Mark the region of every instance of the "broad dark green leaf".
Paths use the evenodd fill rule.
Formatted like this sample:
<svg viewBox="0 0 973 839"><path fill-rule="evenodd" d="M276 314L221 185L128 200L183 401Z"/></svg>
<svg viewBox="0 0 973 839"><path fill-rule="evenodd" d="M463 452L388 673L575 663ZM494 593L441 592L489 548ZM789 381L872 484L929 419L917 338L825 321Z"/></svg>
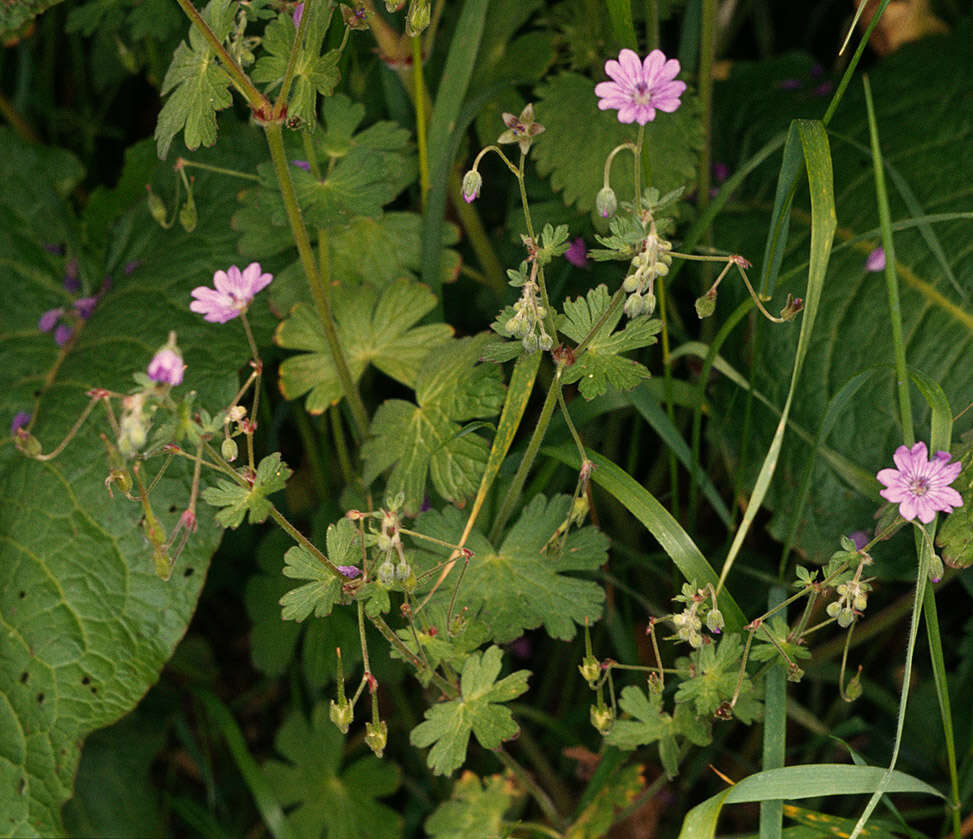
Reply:
<svg viewBox="0 0 973 839"><path fill-rule="evenodd" d="M929 226L947 256L955 284L913 218L917 204L923 212L942 214L970 209L965 187L973 153L966 138L973 129L973 109L956 104L973 101L973 59L967 46L973 33L969 20L950 38L939 37L908 45L875 68L871 80L885 163L911 190L913 201L907 201L890 176L890 198L908 363L939 382L951 405L964 406L973 400L973 384L965 362L973 352L973 264L962 256L973 230L970 219L943 220ZM792 407L791 420L812 432L820 425L823 406L857 372L894 359L884 275L866 271L865 258L880 240L862 91L853 83L830 126L838 231L813 337ZM875 375L863 384L823 444L870 474L890 464L893 451L904 442L896 420L894 377L891 366L887 375ZM878 482L868 497L846 482L823 458L817 458L805 513L796 530L796 545L814 561L826 561L838 535L869 528L875 510L881 503ZM722 125L743 126L758 137L777 132L794 110L784 111L775 65L750 69L739 83L731 81L716 97L725 105ZM753 409L755 436L749 441L747 462L736 462L745 400L735 387L717 388L714 427L725 451L731 453L731 467L752 480L773 433L778 416L758 405ZM797 339L797 331L762 323L758 357L753 360L752 386L782 407ZM770 532L782 542L787 536L808 453L808 443L788 433L765 504L774 512ZM750 256L761 254L769 219L765 211L722 215L716 225L716 243ZM795 212L776 295L804 293L809 230L805 213ZM922 399L913 400L918 437L928 441L930 415ZM766 165L755 174L755 188L771 195L776 173ZM774 111L754 92L762 85L781 111ZM954 434L970 429L970 413L957 421ZM921 122L902 119L905 112L924 114ZM794 208L807 207L799 192Z"/></svg>
<svg viewBox="0 0 973 839"><path fill-rule="evenodd" d="M519 794L512 774L488 776L482 779L470 771L465 771L455 782L450 799L440 804L425 822L426 833L433 839L468 839L472 836L502 836L504 814L512 805Z"/></svg>
<svg viewBox="0 0 973 839"><path fill-rule="evenodd" d="M167 583L154 574L151 551L140 527L141 508L117 493L112 501L104 488L108 466L99 432L111 433L103 411L97 410L59 458L44 463L26 459L14 449L10 436L0 440L0 608L7 630L0 635L0 690L5 698L0 713L0 805L6 834L61 834L59 810L70 793L84 737L128 713L154 681L185 631L221 533L208 506L197 507L198 524ZM0 197L0 261L16 302L0 310L0 405L5 429L19 410L34 415L32 432L48 452L61 440L87 403L86 391L97 386L123 392L132 387L132 372L143 371L170 331L175 329L187 364L186 381L175 393L198 389L198 406L213 412L230 403L238 385L237 370L250 355L239 323L210 324L189 310L190 290L232 262L236 250L227 224L233 192L216 190L211 178L198 179L199 226L195 235L158 229L142 203L119 219L108 249L108 263L83 250L70 206L58 198L81 170L65 153L23 146L4 128L0 132L0 180L9 187ZM70 310L76 297L62 285L69 261L44 247L67 244L78 259L82 295L97 294L109 269L113 278L88 321L76 323L75 337L62 348L36 327L41 313L60 306ZM172 530L189 501L191 467L176 461L152 492L152 505L166 530ZM258 300L251 310L261 339L268 333ZM147 475L155 475L160 459L145 463Z"/></svg>
<svg viewBox="0 0 973 839"><path fill-rule="evenodd" d="M498 548L492 547L479 530L473 530L465 545L474 552L462 580L458 583L460 563L429 602L447 608L457 584L454 615L466 608L471 615L479 615L490 624L493 641L500 643L512 642L526 630L542 626L551 637L566 640L574 637L578 626L601 617L604 594L598 583L569 573L597 570L607 559L608 538L593 527L570 531L561 551L545 550L546 545L568 516L570 497L560 496L549 500L537 495L525 508ZM454 544L464 530L465 516L458 510L447 508L443 513L429 511L417 521L419 531ZM432 565L433 559L418 560ZM443 561L438 554L434 562Z"/></svg>

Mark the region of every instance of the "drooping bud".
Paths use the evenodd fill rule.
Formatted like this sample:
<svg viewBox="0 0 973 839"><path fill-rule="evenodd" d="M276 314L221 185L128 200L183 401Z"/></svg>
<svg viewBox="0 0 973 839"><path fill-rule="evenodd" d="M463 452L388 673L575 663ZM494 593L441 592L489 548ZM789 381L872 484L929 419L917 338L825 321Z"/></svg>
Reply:
<svg viewBox="0 0 973 839"><path fill-rule="evenodd" d="M28 457L34 458L40 455L42 451L42 447L39 441L29 432L21 427L16 429L14 436L16 448L23 454Z"/></svg>
<svg viewBox="0 0 973 839"><path fill-rule="evenodd" d="M468 203L472 203L479 195L482 184L482 177L474 168L465 174L462 183L462 189L464 200Z"/></svg>
<svg viewBox="0 0 973 839"><path fill-rule="evenodd" d="M180 224L187 233L192 233L195 229L197 225L198 217L197 209L191 191L179 213L179 220Z"/></svg>
<svg viewBox="0 0 973 839"><path fill-rule="evenodd" d="M151 186L146 184L148 209L153 219L164 229L168 229L172 224L167 222L167 211L164 202L152 191Z"/></svg>
<svg viewBox="0 0 973 839"><path fill-rule="evenodd" d="M599 192L596 197L596 208L599 214L604 218L609 218L613 217L617 209L617 198L613 189L609 186L604 186Z"/></svg>
<svg viewBox="0 0 973 839"><path fill-rule="evenodd" d="M378 580L382 586L389 587L395 583L395 567L390 559L386 559L379 567L377 572Z"/></svg>
<svg viewBox="0 0 973 839"><path fill-rule="evenodd" d="M719 609L714 608L707 613L705 621L710 632L714 634L720 634L725 625L722 614Z"/></svg>
<svg viewBox="0 0 973 839"><path fill-rule="evenodd" d="M331 700L329 713L331 721L333 722L342 734L347 734L350 726L354 719L354 709L351 703L346 700L343 702L338 702Z"/></svg>
<svg viewBox="0 0 973 839"><path fill-rule="evenodd" d="M937 554L933 554L930 561L928 574L929 580L933 583L938 583L941 581L944 574L944 565L942 560Z"/></svg>
<svg viewBox="0 0 973 839"><path fill-rule="evenodd" d="M609 706L604 706L592 705L590 708L590 720L593 727L603 736L607 735L613 727L614 717L612 710Z"/></svg>
<svg viewBox="0 0 973 839"><path fill-rule="evenodd" d="M366 727L365 742L378 758L382 758L387 741L387 725L385 721L380 721L376 723L370 722L366 723Z"/></svg>
<svg viewBox="0 0 973 839"><path fill-rule="evenodd" d="M582 663L579 667L579 671L588 684L592 689L596 688L600 679L602 672L600 664L596 658L592 655L587 655L582 659Z"/></svg>
<svg viewBox="0 0 973 839"><path fill-rule="evenodd" d="M859 666L858 671L849 682L845 689L843 698L848 702L852 702L861 696L862 692L861 677L861 667Z"/></svg>
<svg viewBox="0 0 973 839"><path fill-rule="evenodd" d="M714 314L716 306L716 292L712 289L695 301L695 307L698 318L703 319L710 317Z"/></svg>
<svg viewBox="0 0 973 839"><path fill-rule="evenodd" d="M221 447L221 453L223 458L230 463L234 462L238 456L239 452L239 448L236 442L232 438L228 437L223 440Z"/></svg>

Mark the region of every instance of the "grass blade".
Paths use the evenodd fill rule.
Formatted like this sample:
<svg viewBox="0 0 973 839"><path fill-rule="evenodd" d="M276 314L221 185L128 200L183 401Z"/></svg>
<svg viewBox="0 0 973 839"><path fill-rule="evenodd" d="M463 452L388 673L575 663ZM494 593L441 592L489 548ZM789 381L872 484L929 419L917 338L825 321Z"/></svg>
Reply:
<svg viewBox="0 0 973 839"><path fill-rule="evenodd" d="M588 450L586 455L595 465L591 479L612 495L645 526L672 560L687 581L698 585L717 584L717 575L690 536L654 496L627 473L603 456ZM744 614L732 596L724 589L718 593L719 603L728 631L740 631L746 622ZM544 448L544 453L576 468L581 468L577 448L572 444Z"/></svg>

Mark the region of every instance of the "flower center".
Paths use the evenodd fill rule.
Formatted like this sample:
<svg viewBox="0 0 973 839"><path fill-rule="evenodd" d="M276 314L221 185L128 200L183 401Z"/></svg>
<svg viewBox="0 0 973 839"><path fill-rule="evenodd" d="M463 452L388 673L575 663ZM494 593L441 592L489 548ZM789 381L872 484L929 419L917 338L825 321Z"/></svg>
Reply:
<svg viewBox="0 0 973 839"><path fill-rule="evenodd" d="M909 491L915 496L920 497L926 494L929 489L929 483L926 477L919 477L912 480L909 485Z"/></svg>
<svg viewBox="0 0 973 839"><path fill-rule="evenodd" d="M639 81L635 86L633 98L634 102L639 105L649 105L651 102L651 92L648 85L643 81Z"/></svg>

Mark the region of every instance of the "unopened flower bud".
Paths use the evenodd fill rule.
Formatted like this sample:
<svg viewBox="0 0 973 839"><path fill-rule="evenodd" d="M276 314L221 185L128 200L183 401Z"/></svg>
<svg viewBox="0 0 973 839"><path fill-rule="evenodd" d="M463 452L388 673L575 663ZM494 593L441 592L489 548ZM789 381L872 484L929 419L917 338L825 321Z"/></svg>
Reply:
<svg viewBox="0 0 973 839"><path fill-rule="evenodd" d="M230 463L234 462L238 456L239 450L237 443L232 438L226 437L221 444L221 453L223 458Z"/></svg>
<svg viewBox="0 0 973 839"><path fill-rule="evenodd" d="M346 700L340 703L331 699L329 714L332 721L342 734L346 734L350 726L354 719L354 709L351 703Z"/></svg>
<svg viewBox="0 0 973 839"><path fill-rule="evenodd" d="M613 190L610 186L604 186L599 192L596 197L596 208L599 214L604 218L609 218L613 217L617 209L617 198Z"/></svg>
<svg viewBox="0 0 973 839"><path fill-rule="evenodd" d="M464 199L467 203L471 203L479 196L482 183L482 177L475 169L471 169L464 175L462 183L462 190Z"/></svg>
<svg viewBox="0 0 973 839"><path fill-rule="evenodd" d="M543 351L549 351L553 345L553 338L542 330L538 340L539 348Z"/></svg>
<svg viewBox="0 0 973 839"><path fill-rule="evenodd" d="M714 608L707 613L705 621L707 627L712 634L719 634L725 626L722 614L719 609Z"/></svg>
<svg viewBox="0 0 973 839"><path fill-rule="evenodd" d="M699 319L704 319L713 315L716 307L716 294L713 290L696 299L695 304L696 313Z"/></svg>
<svg viewBox="0 0 973 839"><path fill-rule="evenodd" d="M640 284L640 279L636 273L626 275L621 288L627 293L635 292Z"/></svg>
<svg viewBox="0 0 973 839"><path fill-rule="evenodd" d="M797 664L792 662L788 667L786 677L788 681L798 683L803 679L804 671Z"/></svg>
<svg viewBox="0 0 973 839"><path fill-rule="evenodd" d="M588 684L592 689L596 688L601 676L602 670L599 662L593 655L586 655L579 666L579 671Z"/></svg>
<svg viewBox="0 0 973 839"><path fill-rule="evenodd" d="M395 581L395 568L390 559L386 559L379 567L377 572L378 580L383 586L388 587L392 586Z"/></svg>
<svg viewBox="0 0 973 839"><path fill-rule="evenodd" d="M611 708L607 706L602 706L592 705L590 708L590 721L594 728L603 736L607 735L613 727L614 717Z"/></svg>
<svg viewBox="0 0 973 839"><path fill-rule="evenodd" d="M844 699L848 702L852 702L861 696L862 692L861 679L861 666L858 671L852 678L846 686Z"/></svg>
<svg viewBox="0 0 973 839"><path fill-rule="evenodd" d="M641 314L643 310L643 301L641 296L637 292L633 292L627 299L624 305L624 312L628 317L633 319Z"/></svg>
<svg viewBox="0 0 973 839"><path fill-rule="evenodd" d="M397 12L401 6L404 0L385 0L385 4L387 12L391 14Z"/></svg>
<svg viewBox="0 0 973 839"><path fill-rule="evenodd" d="M939 583L944 575L944 567L942 559L938 555L933 554L930 561L928 574L929 580L933 583Z"/></svg>
<svg viewBox="0 0 973 839"><path fill-rule="evenodd" d="M780 313L780 318L784 320L791 320L805 307L802 298L794 298L789 292L785 304Z"/></svg>
<svg viewBox="0 0 973 839"><path fill-rule="evenodd" d="M527 353L532 353L537 351L539 344L537 336L532 331L522 338L522 345Z"/></svg>
<svg viewBox="0 0 973 839"><path fill-rule="evenodd" d="M653 314L656 307L656 297L652 291L647 291L642 298L642 314L646 316L650 316Z"/></svg>
<svg viewBox="0 0 973 839"><path fill-rule="evenodd" d="M406 25L405 29L406 33L409 37L415 37L422 33L429 25L430 21L430 0L412 0L406 16Z"/></svg>
<svg viewBox="0 0 973 839"><path fill-rule="evenodd" d="M365 742L378 758L382 758L387 741L387 725L385 721L381 721L377 723L366 723L366 727Z"/></svg>
<svg viewBox="0 0 973 839"><path fill-rule="evenodd" d="M179 220L180 224L187 233L191 233L195 230L198 219L197 209L195 203L191 194L190 194L180 211L179 216Z"/></svg>
<svg viewBox="0 0 973 839"><path fill-rule="evenodd" d="M395 579L399 582L403 582L409 579L413 572L409 563L404 560L395 566Z"/></svg>
<svg viewBox="0 0 973 839"><path fill-rule="evenodd" d="M113 497L112 488L113 484L117 486L123 494L128 494L133 484L131 476L128 470L123 468L112 468L108 476L105 481L105 485L110 497Z"/></svg>
<svg viewBox="0 0 973 839"><path fill-rule="evenodd" d="M39 441L29 432L22 428L17 428L15 432L15 444L18 450L23 454L28 457L34 458L40 455L42 451L42 447Z"/></svg>
<svg viewBox="0 0 973 839"><path fill-rule="evenodd" d="M152 191L150 186L146 185L148 196L147 195L148 208L153 219L161 226L167 230L169 226L166 219L167 211L164 202Z"/></svg>

